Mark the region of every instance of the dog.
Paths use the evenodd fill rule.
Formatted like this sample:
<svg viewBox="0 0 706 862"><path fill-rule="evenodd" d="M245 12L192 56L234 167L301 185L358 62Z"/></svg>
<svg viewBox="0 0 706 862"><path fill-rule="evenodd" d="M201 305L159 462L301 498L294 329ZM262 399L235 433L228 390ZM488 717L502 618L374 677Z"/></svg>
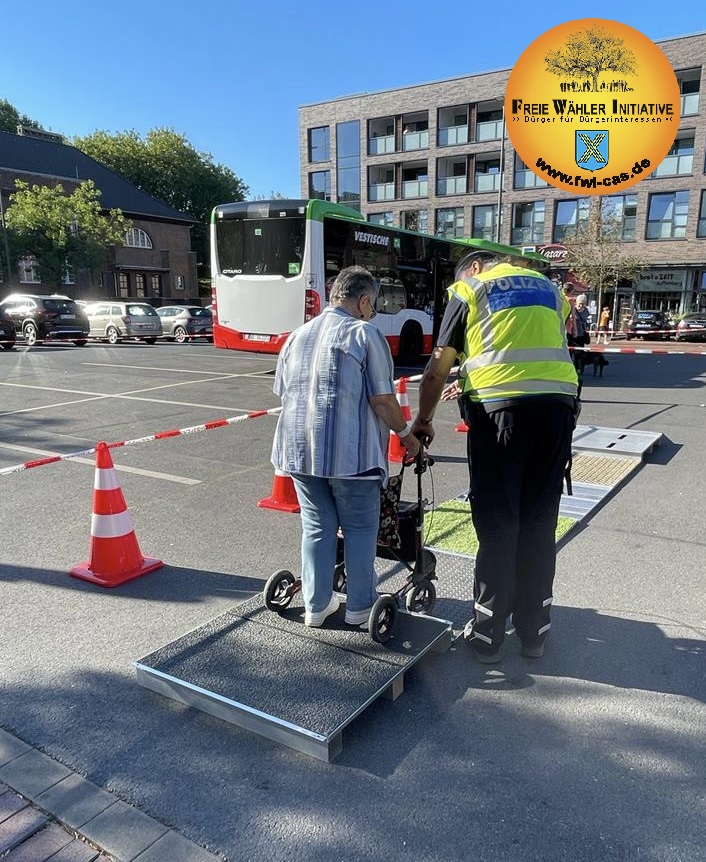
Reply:
<svg viewBox="0 0 706 862"><path fill-rule="evenodd" d="M593 376L598 376L602 377L604 367L608 366L609 362L601 352L593 351L581 351L578 357L578 371L583 374L589 366L593 366Z"/></svg>

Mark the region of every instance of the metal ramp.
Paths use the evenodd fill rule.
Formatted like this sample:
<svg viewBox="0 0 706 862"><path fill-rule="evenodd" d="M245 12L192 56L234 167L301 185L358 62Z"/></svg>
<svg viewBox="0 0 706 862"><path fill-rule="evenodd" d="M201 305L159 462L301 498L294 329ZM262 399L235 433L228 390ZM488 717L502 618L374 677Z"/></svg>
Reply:
<svg viewBox="0 0 706 862"><path fill-rule="evenodd" d="M453 638L451 622L427 616L411 615L400 609L391 640L383 646L372 641L368 633L344 624L344 607L326 621L325 629L306 628L303 624L304 606L296 600L280 615L266 610L261 595L257 595L204 625L133 663L139 685L324 761L331 761L342 749L342 730L382 694L394 699L402 693L404 674L428 652L448 650Z"/></svg>
<svg viewBox="0 0 706 862"><path fill-rule="evenodd" d="M641 458L644 454L649 453L662 441L663 437L661 433L602 427L577 425L574 431L572 445L575 450L634 456Z"/></svg>

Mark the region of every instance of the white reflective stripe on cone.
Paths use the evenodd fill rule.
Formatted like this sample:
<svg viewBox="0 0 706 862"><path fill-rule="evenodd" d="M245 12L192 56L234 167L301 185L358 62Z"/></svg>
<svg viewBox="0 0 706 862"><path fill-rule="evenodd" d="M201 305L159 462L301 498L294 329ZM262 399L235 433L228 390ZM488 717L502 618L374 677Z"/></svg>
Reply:
<svg viewBox="0 0 706 862"><path fill-rule="evenodd" d="M94 490L114 490L120 488L116 472L114 468L99 468L95 470L94 485Z"/></svg>
<svg viewBox="0 0 706 862"><path fill-rule="evenodd" d="M91 535L96 538L115 538L124 536L134 531L134 525L127 509L125 512L109 515L92 514Z"/></svg>

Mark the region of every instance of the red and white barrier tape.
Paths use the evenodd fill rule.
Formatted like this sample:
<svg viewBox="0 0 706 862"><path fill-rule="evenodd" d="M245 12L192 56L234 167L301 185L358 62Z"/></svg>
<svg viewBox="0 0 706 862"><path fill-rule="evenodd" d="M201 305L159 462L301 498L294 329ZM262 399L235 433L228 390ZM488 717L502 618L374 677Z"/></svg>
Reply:
<svg viewBox="0 0 706 862"><path fill-rule="evenodd" d="M599 353L613 353L649 355L668 355L672 354L677 355L706 355L706 350L687 350L660 348L615 347L610 347L602 345L592 345L590 346L570 346L569 351L575 351Z"/></svg>
<svg viewBox="0 0 706 862"><path fill-rule="evenodd" d="M282 408L278 407L268 410L254 411L241 416L224 419L216 420L187 428L166 431L133 440L108 443L108 449L123 447L148 442L207 431L267 415L275 415L280 413ZM63 455L51 456L26 462L15 466L0 469L0 475L18 472L40 466L48 464L94 454L97 447Z"/></svg>

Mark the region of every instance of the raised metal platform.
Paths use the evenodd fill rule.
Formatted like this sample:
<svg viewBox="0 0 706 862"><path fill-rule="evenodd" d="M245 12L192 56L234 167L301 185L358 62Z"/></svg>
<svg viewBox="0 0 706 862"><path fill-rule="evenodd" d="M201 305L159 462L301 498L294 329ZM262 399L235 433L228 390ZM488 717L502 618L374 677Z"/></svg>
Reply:
<svg viewBox="0 0 706 862"><path fill-rule="evenodd" d="M134 662L138 681L142 686L326 762L334 758L342 749L342 730L381 694L394 699L402 693L404 674L428 652L448 650L453 638L451 621L411 614L399 610L392 639L384 646L373 642L368 633L344 624L344 606L318 630L303 625L303 606L298 595L281 615L266 610L261 595L256 596L181 638Z"/></svg>
<svg viewBox="0 0 706 862"><path fill-rule="evenodd" d="M578 425L574 431L572 445L575 450L636 456L641 457L645 454L651 452L661 441L664 436L660 433L603 427Z"/></svg>

